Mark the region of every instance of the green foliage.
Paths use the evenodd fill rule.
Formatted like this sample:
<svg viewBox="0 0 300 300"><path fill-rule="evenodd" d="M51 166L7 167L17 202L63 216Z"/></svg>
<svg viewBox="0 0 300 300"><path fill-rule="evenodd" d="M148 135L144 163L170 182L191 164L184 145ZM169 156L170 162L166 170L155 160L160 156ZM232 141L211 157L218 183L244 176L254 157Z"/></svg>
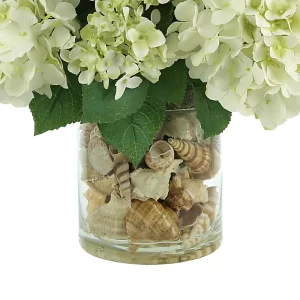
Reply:
<svg viewBox="0 0 300 300"><path fill-rule="evenodd" d="M166 35L168 27L173 23L174 19L174 7L172 3L170 2L165 4L164 4L157 6L159 7L154 7L154 9L158 9L160 11L161 15L161 21L157 24L156 28L160 30Z"/></svg>
<svg viewBox="0 0 300 300"><path fill-rule="evenodd" d="M79 122L81 118L82 114L82 86L78 81L77 76L67 73L68 85L68 89L65 89L59 86L52 87L53 97L50 99L44 95L35 94L35 98L33 100L30 104L30 109L32 113L35 123L35 135L38 135L48 131L58 129L72 123Z"/></svg>
<svg viewBox="0 0 300 300"><path fill-rule="evenodd" d="M128 156L130 160L134 165L135 167L139 164L159 130L165 117L165 106L163 102L153 98L147 97L142 108L135 113L121 120L119 120L113 123L103 124L98 124L101 133L107 142Z"/></svg>
<svg viewBox="0 0 300 300"><path fill-rule="evenodd" d="M80 1L80 3L76 9L77 15L80 22L82 26L86 25L87 23L87 17L90 13L94 13L95 11L95 2L93 1L83 0L85 1Z"/></svg>
<svg viewBox="0 0 300 300"><path fill-rule="evenodd" d="M224 109L219 102L211 100L205 95L206 85L199 80L194 86L194 90L195 104L197 112L197 116L201 124L205 134L205 139L210 137L215 136L223 132L227 127L230 122L232 113Z"/></svg>
<svg viewBox="0 0 300 300"><path fill-rule="evenodd" d="M188 80L187 68L184 60L178 60L175 64L168 68L162 71L162 74L159 80L156 84L151 84L148 91L148 95L152 97L160 100L164 102L172 103L179 107L180 107L181 103L183 102L187 86Z"/></svg>
<svg viewBox="0 0 300 300"><path fill-rule="evenodd" d="M82 123L111 123L124 118L134 113L141 108L146 97L149 84L145 79L140 86L135 89L131 89L127 88L123 96L119 100L115 100L116 88L111 86L107 91L104 87L102 83L94 82L90 85L83 85L83 112Z"/></svg>

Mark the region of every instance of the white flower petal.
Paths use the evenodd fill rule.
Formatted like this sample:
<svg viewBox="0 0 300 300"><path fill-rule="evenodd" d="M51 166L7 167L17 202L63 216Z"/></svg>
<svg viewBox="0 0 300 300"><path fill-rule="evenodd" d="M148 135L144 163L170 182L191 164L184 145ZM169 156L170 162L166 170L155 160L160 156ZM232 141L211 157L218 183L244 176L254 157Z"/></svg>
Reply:
<svg viewBox="0 0 300 300"><path fill-rule="evenodd" d="M45 64L42 68L43 73L46 83L50 84L51 85L59 85L63 84L66 79L65 78L64 74L59 71L54 65L50 64Z"/></svg>
<svg viewBox="0 0 300 300"><path fill-rule="evenodd" d="M135 77L130 78L128 82L127 87L131 89L137 88L142 82L142 79L139 77L135 76Z"/></svg>
<svg viewBox="0 0 300 300"><path fill-rule="evenodd" d="M150 31L147 37L147 42L149 47L152 48L158 47L162 45L166 42L166 40L162 32L158 30L154 30Z"/></svg>

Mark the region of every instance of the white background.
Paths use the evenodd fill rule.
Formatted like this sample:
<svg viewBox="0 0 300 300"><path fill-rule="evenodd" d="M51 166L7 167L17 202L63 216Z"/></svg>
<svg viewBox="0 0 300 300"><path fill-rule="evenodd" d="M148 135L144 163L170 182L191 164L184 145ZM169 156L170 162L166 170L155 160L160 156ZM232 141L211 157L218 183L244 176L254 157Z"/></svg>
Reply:
<svg viewBox="0 0 300 300"><path fill-rule="evenodd" d="M299 140L300 118L292 120L272 133L264 131L254 119L235 116L223 136L224 198L224 241L221 249L208 257L195 261L175 265L159 266L139 266L119 264L100 260L85 253L78 244L77 229L77 165L76 152L77 124L37 137L33 137L33 124L30 112L26 109L16 109L1 105L0 110L0 292L0 300L23 299L37 300L102 299L194 299L228 299L233 300L264 299L300 299L300 175L300 144Z"/></svg>

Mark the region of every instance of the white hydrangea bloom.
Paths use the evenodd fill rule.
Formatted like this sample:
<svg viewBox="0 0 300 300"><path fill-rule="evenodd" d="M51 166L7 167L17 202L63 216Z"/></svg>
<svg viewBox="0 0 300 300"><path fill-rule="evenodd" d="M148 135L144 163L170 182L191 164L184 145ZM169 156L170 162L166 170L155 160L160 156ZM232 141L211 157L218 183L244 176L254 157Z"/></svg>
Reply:
<svg viewBox="0 0 300 300"><path fill-rule="evenodd" d="M66 76L63 69L62 63L59 58L58 53L60 49L66 49L72 47L75 41L74 17L76 17L75 8L80 2L77 0L71 0L67 1L59 0L1 0L0 6L0 102L5 103L9 103L17 107L27 106L34 97L34 92L47 95L52 98L51 85L60 85L67 89Z"/></svg>
<svg viewBox="0 0 300 300"><path fill-rule="evenodd" d="M156 25L150 20L142 16L143 14L143 7L139 5L140 1L106 0L104 1L96 1L96 8L97 12L88 16L88 24L81 31L81 35L82 41L75 44L72 50L68 51L62 51L61 55L62 59L69 63L68 67L69 71L75 74L79 74L79 81L83 84L90 84L95 80L103 83L104 88L109 88L111 80L116 80L116 99L120 99L127 88L134 88L140 85L142 79L136 75L140 75L154 83L158 81L161 74L160 70L168 67L167 54L167 48L165 44L166 39L162 32L156 29Z"/></svg>
<svg viewBox="0 0 300 300"><path fill-rule="evenodd" d="M176 1L175 16L177 20L168 29L167 43L168 48L167 53L168 62L172 63L179 59L185 59L191 78L207 82L207 96L214 101L219 101L225 109L232 111L239 111L245 115L253 114L260 119L265 128L272 129L281 124L289 118L299 114L300 80L300 0L235 0L231 1L223 0L203 0L204 6L199 5L197 0Z"/></svg>

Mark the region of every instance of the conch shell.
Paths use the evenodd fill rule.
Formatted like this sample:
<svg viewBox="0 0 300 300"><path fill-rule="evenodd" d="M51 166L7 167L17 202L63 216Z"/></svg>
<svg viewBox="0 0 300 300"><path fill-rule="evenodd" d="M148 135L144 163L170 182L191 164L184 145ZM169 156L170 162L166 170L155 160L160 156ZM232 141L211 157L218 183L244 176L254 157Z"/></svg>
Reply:
<svg viewBox="0 0 300 300"><path fill-rule="evenodd" d="M121 196L124 197L127 201L131 200L131 193L130 176L128 158L122 153L110 146L109 148L111 155L112 155L114 164L115 172L116 177L119 184L119 188Z"/></svg>
<svg viewBox="0 0 300 300"><path fill-rule="evenodd" d="M106 175L110 173L113 169L114 168L114 164L110 155L109 150L106 144L100 136L96 135L90 140L88 147L88 161L92 168L102 175Z"/></svg>
<svg viewBox="0 0 300 300"><path fill-rule="evenodd" d="M182 160L184 161L186 165L190 167L193 173L200 174L209 170L211 163L212 159L211 155L211 151L209 147L204 145L200 145L196 143L193 143L181 140L169 139L168 141Z"/></svg>
<svg viewBox="0 0 300 300"><path fill-rule="evenodd" d="M131 206L131 202L126 200L118 195L115 190L111 195L111 199L108 204L103 205L97 208L92 214L88 215L88 221L90 228L92 234L98 238L119 239L125 239L129 237L126 231L126 217L128 214Z"/></svg>
<svg viewBox="0 0 300 300"><path fill-rule="evenodd" d="M88 201L87 211L89 215L90 214L93 213L97 208L109 202L110 196L107 196L100 193L92 189L88 189L84 194L85 197Z"/></svg>
<svg viewBox="0 0 300 300"><path fill-rule="evenodd" d="M194 203L204 203L208 201L208 190L203 184L201 180L195 179L182 178L182 177L177 175L173 177L169 187L170 191L167 199L166 200L166 204L172 208L179 211L183 209L187 211L192 207Z"/></svg>
<svg viewBox="0 0 300 300"><path fill-rule="evenodd" d="M208 180L213 178L219 173L221 165L221 159L220 155L218 151L214 149L212 149L211 152L211 163L207 171L201 173L197 172L194 172L194 170L191 170L191 174L192 178L204 180Z"/></svg>
<svg viewBox="0 0 300 300"><path fill-rule="evenodd" d="M195 225L198 219L202 213L203 212L203 208L199 203L195 203L189 211L186 211L182 210L179 215L179 225L180 229L186 229L191 227Z"/></svg>
<svg viewBox="0 0 300 300"><path fill-rule="evenodd" d="M188 114L186 113L178 113L170 114L164 124L162 131L163 134L176 139L180 139L188 141L196 141L200 142L203 140L204 132L199 121L196 116L195 111Z"/></svg>
<svg viewBox="0 0 300 300"><path fill-rule="evenodd" d="M116 176L113 174L109 176L104 176L96 172L90 165L87 165L83 167L81 176L81 180L85 182L89 187L96 190L100 193L104 195L110 195L114 189L117 184Z"/></svg>
<svg viewBox="0 0 300 300"><path fill-rule="evenodd" d="M166 199L168 195L169 189L169 184L171 173L176 173L178 167L182 162L182 160L176 159L172 163L167 169L157 171L149 169L138 169L131 173L132 198L137 200L146 201L149 199L156 199L154 200L162 199Z"/></svg>
<svg viewBox="0 0 300 300"><path fill-rule="evenodd" d="M184 190L182 186L181 177L179 176L174 176L172 180L171 181L169 188L169 193L167 198L165 202L166 205L177 211L186 210L186 211L190 210L193 205L192 197Z"/></svg>
<svg viewBox="0 0 300 300"><path fill-rule="evenodd" d="M172 163L175 155L174 150L167 142L161 140L154 143L151 147L148 153L146 154L145 159L147 166L154 170L160 170L168 168Z"/></svg>
<svg viewBox="0 0 300 300"><path fill-rule="evenodd" d="M137 200L133 200L131 209L126 219L126 224L127 232L133 241L155 242L168 241L172 241L177 239L179 235L178 220L178 214L169 207L165 207L161 204L153 199L151 199L145 202Z"/></svg>

